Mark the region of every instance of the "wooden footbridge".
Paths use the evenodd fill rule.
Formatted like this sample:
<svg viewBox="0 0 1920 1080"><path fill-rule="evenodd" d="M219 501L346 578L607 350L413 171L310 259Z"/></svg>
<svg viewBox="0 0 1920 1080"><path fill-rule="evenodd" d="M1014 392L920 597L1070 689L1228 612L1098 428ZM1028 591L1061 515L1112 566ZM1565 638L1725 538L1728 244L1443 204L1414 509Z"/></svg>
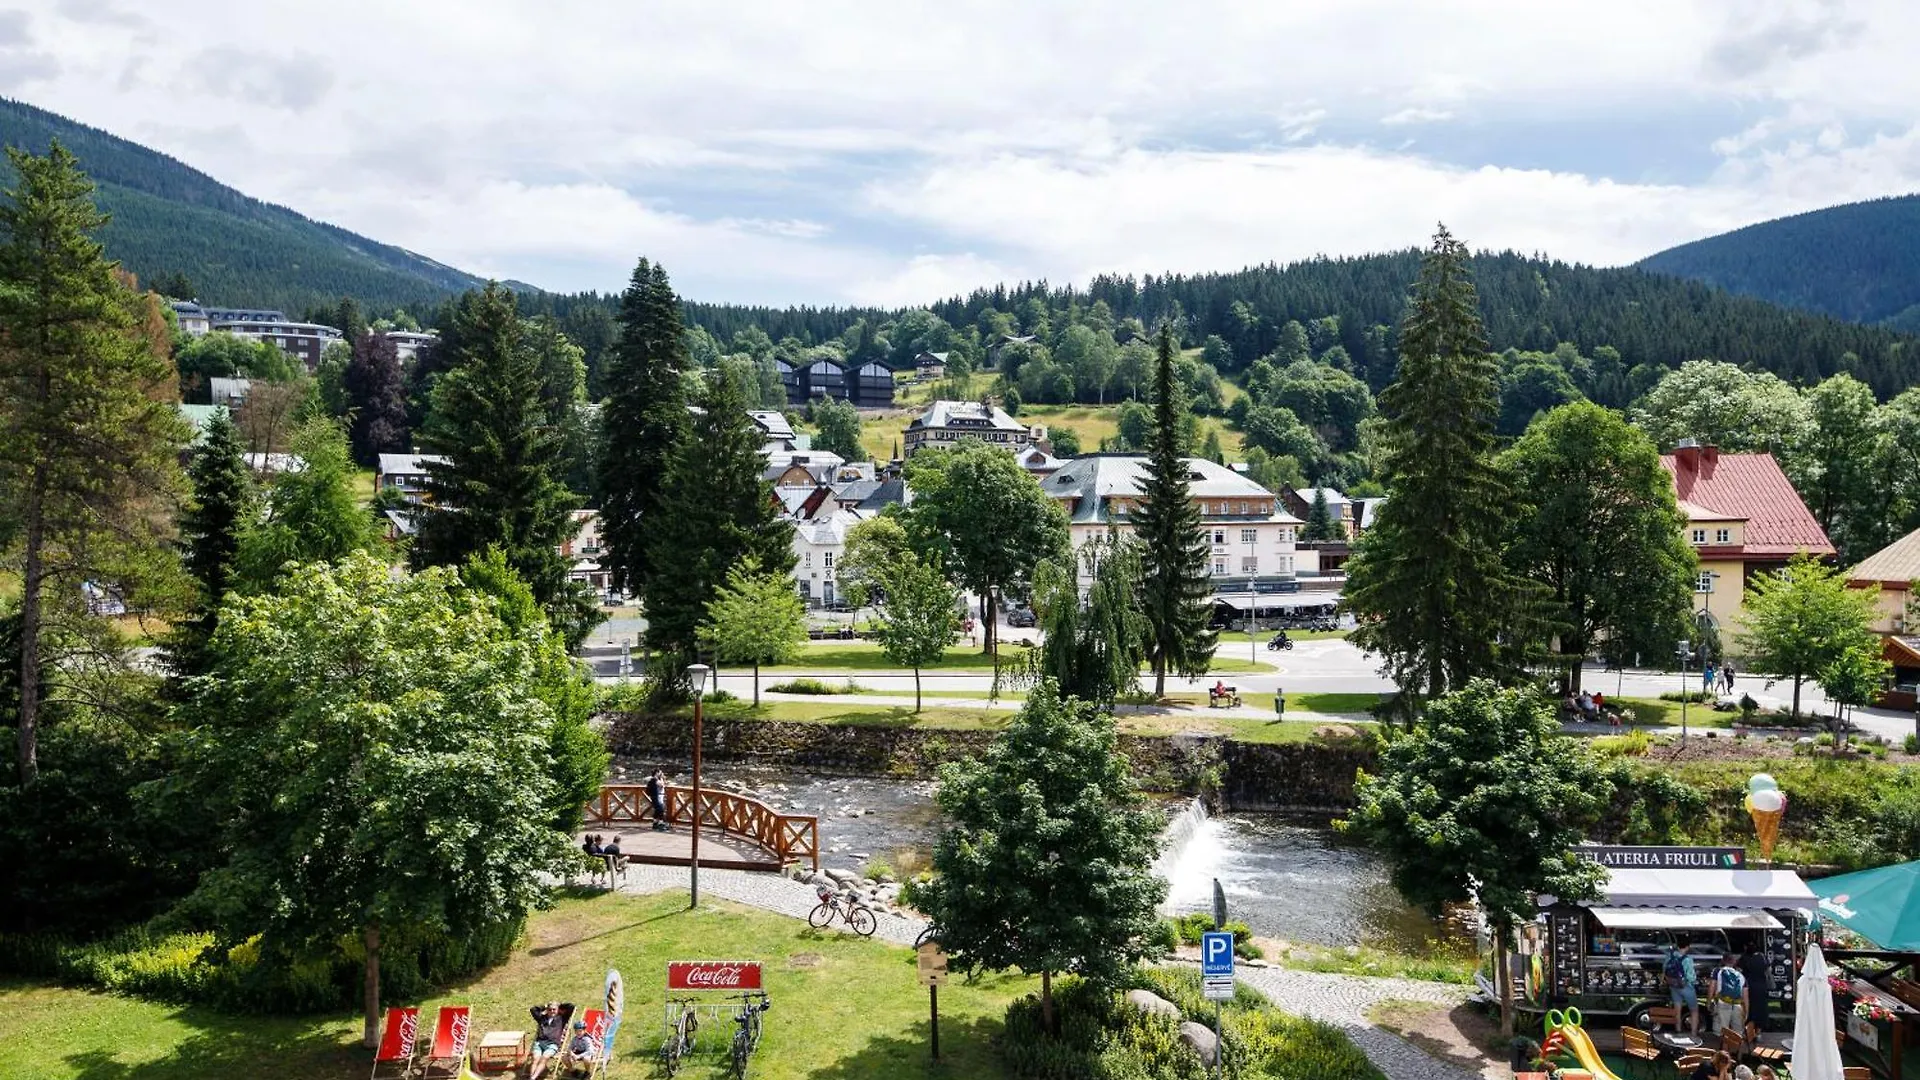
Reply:
<svg viewBox="0 0 1920 1080"><path fill-rule="evenodd" d="M668 786L666 793L668 831L655 831L652 807L643 785L604 785L586 808L584 831L619 838L622 853L631 862L686 866L691 860L691 827L697 813L701 826L701 866L725 869L778 871L794 862L809 861L812 869L819 869L819 833L817 816L780 814L761 801L730 792L703 788L696 807L692 788Z"/></svg>

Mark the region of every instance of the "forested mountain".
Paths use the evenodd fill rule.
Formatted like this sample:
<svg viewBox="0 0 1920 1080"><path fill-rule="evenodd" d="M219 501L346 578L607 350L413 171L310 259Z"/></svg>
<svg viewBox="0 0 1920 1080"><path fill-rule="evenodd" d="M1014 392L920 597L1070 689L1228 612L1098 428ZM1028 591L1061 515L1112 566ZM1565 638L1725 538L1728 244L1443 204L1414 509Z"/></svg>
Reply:
<svg viewBox="0 0 1920 1080"><path fill-rule="evenodd" d="M253 199L166 155L27 104L0 98L0 143L44 153L50 140L57 137L98 185L97 202L113 219L101 234L109 254L146 281L182 275L202 300L223 305L273 307L297 312L352 296L374 313L403 308L422 312L452 293L484 283L474 276L418 255L303 216L294 211Z"/></svg>
<svg viewBox="0 0 1920 1080"><path fill-rule="evenodd" d="M1734 292L1859 322L1884 323L1909 331L1920 330L1920 194L1841 205L1765 222L1668 249L1642 260L1641 268L1715 284Z"/></svg>

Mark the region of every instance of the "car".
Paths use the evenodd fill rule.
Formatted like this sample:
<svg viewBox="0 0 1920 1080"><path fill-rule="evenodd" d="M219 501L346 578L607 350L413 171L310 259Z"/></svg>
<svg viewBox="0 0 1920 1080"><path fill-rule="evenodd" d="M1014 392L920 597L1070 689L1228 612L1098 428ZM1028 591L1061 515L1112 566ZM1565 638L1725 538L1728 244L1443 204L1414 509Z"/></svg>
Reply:
<svg viewBox="0 0 1920 1080"><path fill-rule="evenodd" d="M1007 613L1007 623L1010 627L1023 628L1031 628L1037 625L1037 616L1030 608L1016 608Z"/></svg>

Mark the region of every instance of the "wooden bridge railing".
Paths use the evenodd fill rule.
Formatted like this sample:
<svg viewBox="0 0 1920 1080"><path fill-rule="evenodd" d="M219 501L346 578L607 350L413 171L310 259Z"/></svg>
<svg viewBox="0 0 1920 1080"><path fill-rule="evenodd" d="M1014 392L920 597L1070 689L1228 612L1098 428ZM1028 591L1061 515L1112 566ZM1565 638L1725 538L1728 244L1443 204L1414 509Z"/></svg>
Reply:
<svg viewBox="0 0 1920 1080"><path fill-rule="evenodd" d="M813 869L819 870L818 818L811 815L783 815L758 800L730 792L702 788L698 810L702 829L711 828L752 840L785 863L802 858L810 858ZM604 785L585 810L588 825L650 824L654 816L644 785ZM691 825L695 814L692 788L669 786L666 791L667 816L670 823Z"/></svg>

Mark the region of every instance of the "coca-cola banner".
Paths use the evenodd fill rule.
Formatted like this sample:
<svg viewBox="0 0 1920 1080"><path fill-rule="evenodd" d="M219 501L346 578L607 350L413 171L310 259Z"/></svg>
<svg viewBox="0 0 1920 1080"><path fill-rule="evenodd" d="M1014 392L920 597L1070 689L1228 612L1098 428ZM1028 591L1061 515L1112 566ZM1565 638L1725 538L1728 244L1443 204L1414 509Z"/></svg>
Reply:
<svg viewBox="0 0 1920 1080"><path fill-rule="evenodd" d="M762 989L761 963L757 961L678 961L668 963L667 986L668 991L713 990L750 991Z"/></svg>

